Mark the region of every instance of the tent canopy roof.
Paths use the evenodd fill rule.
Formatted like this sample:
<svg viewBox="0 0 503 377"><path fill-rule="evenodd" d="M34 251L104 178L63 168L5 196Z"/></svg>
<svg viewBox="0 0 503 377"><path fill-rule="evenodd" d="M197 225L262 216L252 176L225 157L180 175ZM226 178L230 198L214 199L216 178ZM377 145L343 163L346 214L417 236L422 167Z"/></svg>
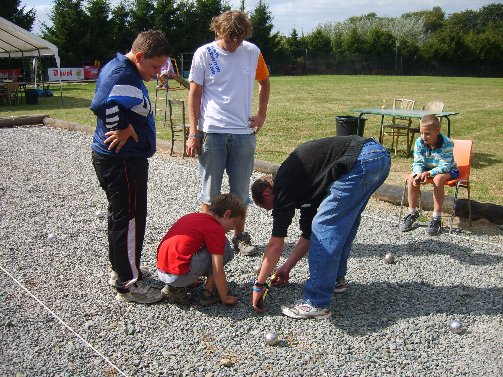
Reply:
<svg viewBox="0 0 503 377"><path fill-rule="evenodd" d="M25 57L32 56L54 55L59 68L60 65L60 60L57 47L51 43L24 29L1 17L0 18L0 57Z"/></svg>

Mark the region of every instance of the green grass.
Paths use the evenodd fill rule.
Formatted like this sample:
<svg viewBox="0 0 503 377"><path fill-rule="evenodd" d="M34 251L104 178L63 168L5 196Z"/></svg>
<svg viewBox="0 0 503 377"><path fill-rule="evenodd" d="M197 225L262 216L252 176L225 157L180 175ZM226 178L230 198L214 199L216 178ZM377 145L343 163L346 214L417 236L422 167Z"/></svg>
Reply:
<svg viewBox="0 0 503 377"><path fill-rule="evenodd" d="M474 139L474 148L472 166L472 199L503 205L503 139L499 133L503 123L503 79L480 78L366 76L284 76L271 78L271 94L267 122L258 137L256 158L279 163L298 145L306 140L335 135L335 116L340 115L357 115L350 112L351 108L380 107L384 98L389 105L394 97L414 98L418 109L427 101L438 100L445 102L445 111L459 111L459 115L451 117L451 137ZM23 115L39 113L47 113L52 117L87 125L93 127L95 120L88 107L94 91L94 84L65 84L63 90L63 100L61 100L56 86L51 86L56 96L51 98L39 98L39 105L22 105L18 107L0 107L0 116ZM411 158L406 158L403 145L402 152L393 157L392 170L387 182L402 185L406 172L410 169ZM365 136L378 136L380 117L368 115L365 127ZM170 98L186 98L188 92L184 90L170 92ZM169 133L158 124L159 138L169 138ZM154 98L154 83L149 83L148 88Z"/></svg>

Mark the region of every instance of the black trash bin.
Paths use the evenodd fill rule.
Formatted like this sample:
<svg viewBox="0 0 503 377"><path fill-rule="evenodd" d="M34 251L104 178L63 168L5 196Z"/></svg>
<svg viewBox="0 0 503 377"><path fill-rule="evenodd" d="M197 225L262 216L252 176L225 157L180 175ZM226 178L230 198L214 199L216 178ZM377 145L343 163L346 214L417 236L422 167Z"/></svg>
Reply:
<svg viewBox="0 0 503 377"><path fill-rule="evenodd" d="M38 95L36 90L34 89L26 89L25 91L26 103L30 105L34 105L38 104Z"/></svg>
<svg viewBox="0 0 503 377"><path fill-rule="evenodd" d="M366 118L362 118L353 116L336 116L336 136L345 136L354 135L358 134L359 136L363 136Z"/></svg>

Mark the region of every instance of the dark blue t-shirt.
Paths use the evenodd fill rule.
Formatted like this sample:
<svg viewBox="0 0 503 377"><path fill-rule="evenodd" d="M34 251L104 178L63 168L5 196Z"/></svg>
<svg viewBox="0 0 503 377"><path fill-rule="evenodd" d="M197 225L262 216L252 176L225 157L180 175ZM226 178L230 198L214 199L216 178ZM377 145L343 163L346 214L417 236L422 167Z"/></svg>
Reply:
<svg viewBox="0 0 503 377"><path fill-rule="evenodd" d="M156 151L156 138L155 123L151 105L146 87L135 65L125 56L118 53L115 58L105 65L101 71L97 82L95 95L91 103L91 109L97 117L97 126L93 138L91 149L97 153L114 157L124 157L128 158L139 157L151 157ZM130 138L118 153L108 150L109 144L104 143L108 131L127 128L130 123L138 136L138 142Z"/></svg>

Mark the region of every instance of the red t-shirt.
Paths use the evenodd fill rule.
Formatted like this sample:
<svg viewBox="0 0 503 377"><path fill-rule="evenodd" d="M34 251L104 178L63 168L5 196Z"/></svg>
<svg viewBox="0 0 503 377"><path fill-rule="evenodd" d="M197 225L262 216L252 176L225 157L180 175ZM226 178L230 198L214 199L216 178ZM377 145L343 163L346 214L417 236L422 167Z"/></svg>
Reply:
<svg viewBox="0 0 503 377"><path fill-rule="evenodd" d="M226 237L224 229L220 224L212 215L204 213L192 213L182 217L170 228L158 247L157 252L157 268L164 272L177 275L183 275L190 271L190 261L192 256L204 246L212 254L223 255L226 243Z"/></svg>

